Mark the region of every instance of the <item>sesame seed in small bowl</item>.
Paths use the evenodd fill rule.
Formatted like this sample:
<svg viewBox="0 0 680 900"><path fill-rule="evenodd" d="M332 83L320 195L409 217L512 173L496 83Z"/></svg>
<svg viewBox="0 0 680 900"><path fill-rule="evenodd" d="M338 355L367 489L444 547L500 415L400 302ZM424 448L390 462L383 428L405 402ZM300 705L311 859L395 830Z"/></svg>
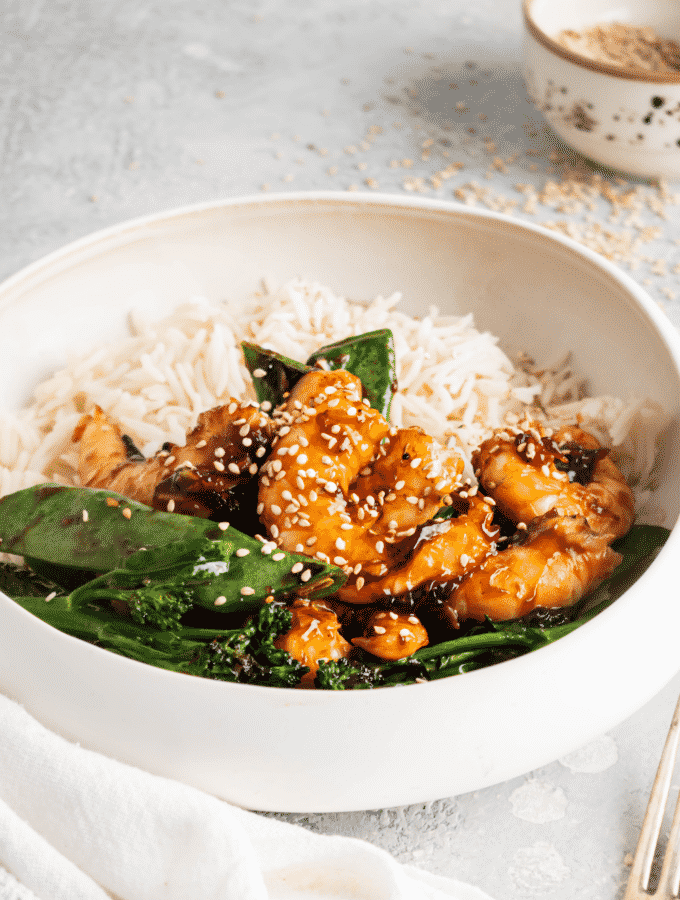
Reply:
<svg viewBox="0 0 680 900"><path fill-rule="evenodd" d="M571 147L597 163L630 174L650 178L680 179L680 5L674 0L642 0L618 3L607 0L573 0L569 3L556 3L552 0L523 0L525 35L524 57L527 92L555 133Z"/></svg>

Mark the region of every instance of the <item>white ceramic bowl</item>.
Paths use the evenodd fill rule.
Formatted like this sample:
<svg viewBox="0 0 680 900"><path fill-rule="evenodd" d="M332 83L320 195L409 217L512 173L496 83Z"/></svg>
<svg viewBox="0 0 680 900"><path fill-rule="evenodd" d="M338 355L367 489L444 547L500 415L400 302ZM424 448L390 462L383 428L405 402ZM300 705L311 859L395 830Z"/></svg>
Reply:
<svg viewBox="0 0 680 900"><path fill-rule="evenodd" d="M677 584L678 529L645 575L604 613L555 644L498 666L435 682L373 691L331 692L280 689L215 682L168 672L129 660L55 631L0 594L0 689L21 702L43 723L81 744L251 808L286 811L334 811L408 804L470 791L517 776L572 751L618 723L652 697L680 667L677 645L680 623ZM416 313L434 303L446 312L474 312L478 325L497 333L510 354L523 348L544 361L571 347L577 372L588 377L592 392L647 395L663 404L673 419L665 441L657 495L672 527L680 514L680 457L677 450L680 415L680 352L677 334L643 290L611 264L566 239L503 216L442 202L376 195L304 194L248 198L192 207L123 224L77 242L18 273L0 286L1 408L12 409L28 400L32 386L73 352L123 333L128 308L156 295L153 312L164 313L194 293L238 302L256 288L263 274L278 281L300 274L356 299L403 290L407 309Z"/></svg>
<svg viewBox="0 0 680 900"><path fill-rule="evenodd" d="M575 0L566 3L552 0L524 0L525 39L524 44L525 75L528 94L554 131L570 146L594 161L624 172L647 177L680 178L680 72L666 73L633 72L587 59L564 48L555 39L562 30L582 31L595 25L615 22L653 29L663 37L680 41L680 8L676 0Z"/></svg>

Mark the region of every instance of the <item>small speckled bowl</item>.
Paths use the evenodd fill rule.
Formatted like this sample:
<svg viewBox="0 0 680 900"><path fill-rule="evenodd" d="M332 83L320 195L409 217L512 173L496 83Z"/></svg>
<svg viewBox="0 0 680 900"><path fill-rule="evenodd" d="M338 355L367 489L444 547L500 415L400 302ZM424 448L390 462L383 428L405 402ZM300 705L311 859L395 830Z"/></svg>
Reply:
<svg viewBox="0 0 680 900"><path fill-rule="evenodd" d="M562 30L582 31L599 24L618 22L639 27L651 27L662 37L680 42L680 4L675 0L640 0L633 2L606 0L572 0L568 3L551 0L523 0L525 32L525 74L528 93L557 135L578 152L598 163L631 174L654 178L680 179L680 72L664 73L634 71L591 60L563 48L556 39Z"/></svg>

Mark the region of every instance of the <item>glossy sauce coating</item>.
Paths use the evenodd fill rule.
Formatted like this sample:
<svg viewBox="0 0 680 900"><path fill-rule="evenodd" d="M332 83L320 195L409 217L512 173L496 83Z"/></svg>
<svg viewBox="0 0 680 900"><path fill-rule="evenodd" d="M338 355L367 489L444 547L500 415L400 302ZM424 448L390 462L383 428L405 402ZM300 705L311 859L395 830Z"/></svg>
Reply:
<svg viewBox="0 0 680 900"><path fill-rule="evenodd" d="M312 556L342 567L349 578L340 595L344 602L369 603L372 596L362 594L367 578L385 576L398 554L398 542L413 535L418 525L432 517L459 482L463 462L419 429L391 429L381 414L362 403L360 380L344 370L327 371L319 370L304 376L290 394L269 460L260 479L258 513L270 536L284 549Z"/></svg>
<svg viewBox="0 0 680 900"><path fill-rule="evenodd" d="M323 600L313 601L305 599L296 599L291 605L292 623L288 632L276 639L275 646L286 651L302 664L309 667L310 672L303 676L301 684L309 686L313 682L321 660L335 660L348 656L352 646L341 635L339 622L336 614Z"/></svg>
<svg viewBox="0 0 680 900"><path fill-rule="evenodd" d="M240 481L252 479L257 475L273 432L273 422L255 404L241 403L232 399L223 405L204 412L198 418L197 425L187 436L185 445L168 444L153 457L145 459L121 430L97 405L89 415L82 416L73 434L73 440L79 443L79 476L84 486L112 490L151 506L159 508L155 496L158 487L182 469L193 469L216 491L225 493ZM168 483L163 508L173 509L172 485Z"/></svg>
<svg viewBox="0 0 680 900"><path fill-rule="evenodd" d="M607 538L592 531L583 517L561 516L551 513L527 530L523 539L495 555L488 557L463 580L444 605L445 614L455 628L459 620L471 619L482 620L487 616L495 622L522 617L537 607L556 608L571 605L609 576L622 557L610 547Z"/></svg>
<svg viewBox="0 0 680 900"><path fill-rule="evenodd" d="M416 615L381 610L374 613L369 620L362 637L357 637L352 640L353 644L379 658L386 660L398 660L406 658L428 644L428 633Z"/></svg>
<svg viewBox="0 0 680 900"><path fill-rule="evenodd" d="M622 474L605 453L595 461L588 482L584 484L570 480L569 465L570 454L577 455L577 449L596 450L601 447L595 438L576 426L563 428L549 437L536 428L513 435L503 431L485 441L472 457L481 484L486 492L493 497L501 511L513 522L528 524L532 520L554 510L560 515L585 517L592 530L613 540L628 532L634 518L634 497Z"/></svg>

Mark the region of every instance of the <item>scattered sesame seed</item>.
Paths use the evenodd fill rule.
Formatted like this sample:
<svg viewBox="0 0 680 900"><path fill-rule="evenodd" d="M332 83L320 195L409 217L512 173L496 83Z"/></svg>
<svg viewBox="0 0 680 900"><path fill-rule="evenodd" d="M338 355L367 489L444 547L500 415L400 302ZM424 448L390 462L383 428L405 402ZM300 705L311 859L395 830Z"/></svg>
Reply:
<svg viewBox="0 0 680 900"><path fill-rule="evenodd" d="M236 551L236 556L239 557L244 557L250 554L250 550L247 548L238 548Z"/></svg>
<svg viewBox="0 0 680 900"><path fill-rule="evenodd" d="M226 596L221 595L215 599L214 604L216 606L220 606L226 604L227 600Z"/></svg>
<svg viewBox="0 0 680 900"><path fill-rule="evenodd" d="M244 596L249 596L255 594L255 590L251 587L247 586L245 586L240 589L240 594Z"/></svg>
<svg viewBox="0 0 680 900"><path fill-rule="evenodd" d="M309 581L312 575L311 570L307 569L305 570L304 570L300 577L301 581L305 582Z"/></svg>
<svg viewBox="0 0 680 900"><path fill-rule="evenodd" d="M127 507L122 510L123 515L126 519L130 519L132 517L132 513L131 508Z"/></svg>
<svg viewBox="0 0 680 900"><path fill-rule="evenodd" d="M252 376L256 378L262 378L266 376L266 371L260 368L257 368L252 372Z"/></svg>

